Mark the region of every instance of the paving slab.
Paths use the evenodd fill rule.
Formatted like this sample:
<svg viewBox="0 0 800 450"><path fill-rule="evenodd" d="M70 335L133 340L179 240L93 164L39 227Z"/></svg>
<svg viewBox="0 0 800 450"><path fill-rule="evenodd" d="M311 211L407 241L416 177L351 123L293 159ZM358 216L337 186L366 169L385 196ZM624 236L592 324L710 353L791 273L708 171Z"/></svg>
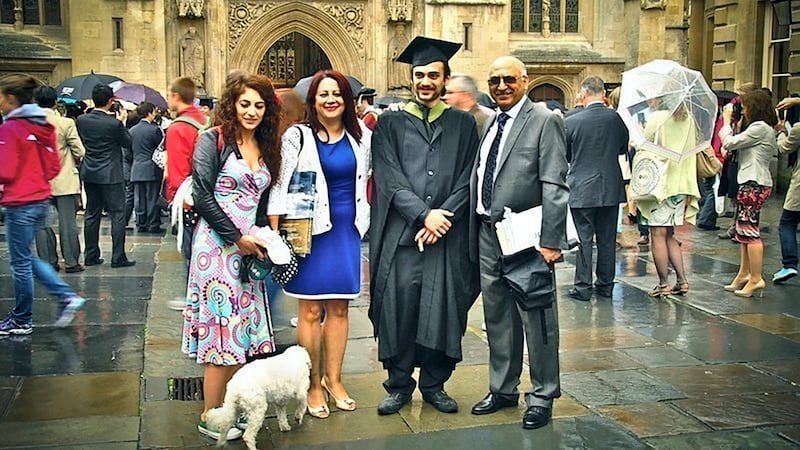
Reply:
<svg viewBox="0 0 800 450"><path fill-rule="evenodd" d="M120 273L132 268L116 269L108 269L115 271L109 275L89 271L94 267L89 267L82 275L64 279L78 294L88 299L97 299L108 300L124 298L145 299L149 298L152 285L152 276L146 274L146 268L136 274ZM14 301L13 284L10 274L0 274L0 299ZM43 286L37 284L34 293L35 298L54 300L49 297ZM149 273L154 272L152 263L149 268ZM139 267L138 263L133 268ZM7 267L1 270L8 270Z"/></svg>
<svg viewBox="0 0 800 450"><path fill-rule="evenodd" d="M717 323L680 325L649 328L637 328L636 331L672 346L699 359L708 362L718 363L795 358L800 354L800 344L779 337L756 329L731 322L724 321Z"/></svg>
<svg viewBox="0 0 800 450"><path fill-rule="evenodd" d="M666 402L646 403L627 405L604 406L598 409L601 413L613 419L640 438L665 435L671 435L707 431L711 429L698 420L672 407Z"/></svg>
<svg viewBox="0 0 800 450"><path fill-rule="evenodd" d="M381 437L411 434L411 430L399 414L395 414L387 416L379 416L376 409L370 408L360 408L355 411L332 413L328 419L317 419L307 415L302 425L296 427L290 432L284 432L276 431L270 434L273 445L277 448L284 448L289 446L323 444L327 446L337 442L344 442ZM268 419L267 424L270 430L278 430L277 419Z"/></svg>
<svg viewBox="0 0 800 450"><path fill-rule="evenodd" d="M140 442L140 449L163 448L210 448L215 446L215 441L200 434L197 429L197 424L203 408L202 402L194 401L147 401L143 403ZM262 428L257 437L259 448L272 449L267 428ZM246 448L240 440L230 442L227 448L237 449Z"/></svg>
<svg viewBox="0 0 800 450"><path fill-rule="evenodd" d="M559 360L561 373L580 372L592 372L606 370L633 369L642 367L641 365L618 350L596 350L592 351L567 351L559 353Z"/></svg>
<svg viewBox="0 0 800 450"><path fill-rule="evenodd" d="M645 449L647 446L609 419L595 415L583 417L556 419L546 426L536 430L525 430L518 424L500 425L426 433L419 433L340 443L328 443L308 446L312 449L351 450L406 450L411 448L424 449L554 449L558 448L581 449L595 448L610 449Z"/></svg>
<svg viewBox="0 0 800 450"><path fill-rule="evenodd" d="M34 333L26 336L9 336L0 338L0 376L22 376L76 373L120 371L142 371L143 325L75 325L65 328L45 327L34 327Z"/></svg>
<svg viewBox="0 0 800 450"><path fill-rule="evenodd" d="M593 350L636 347L643 347L653 345L662 345L657 340L646 336L624 327L612 327L608 328L595 328L582 330L562 331L560 334L560 350Z"/></svg>
<svg viewBox="0 0 800 450"><path fill-rule="evenodd" d="M798 446L800 446L800 426L794 425L796 426L784 426L776 427L776 430L779 436L789 441Z"/></svg>
<svg viewBox="0 0 800 450"><path fill-rule="evenodd" d="M138 416L139 406L140 379L138 373L115 373L93 374L65 376L41 376L25 378L19 396L12 405L7 420L15 422L37 421L97 416Z"/></svg>
<svg viewBox="0 0 800 450"><path fill-rule="evenodd" d="M617 371L606 371L590 373L585 372L565 374L561 376L561 382L562 390L572 396L583 404L592 407L607 405L632 404L686 398L684 394L671 385L647 375L638 370L621 370Z"/></svg>
<svg viewBox="0 0 800 450"><path fill-rule="evenodd" d="M752 366L770 373L796 384L800 384L800 359L794 359L792 360L785 360L762 362L753 363Z"/></svg>
<svg viewBox="0 0 800 450"><path fill-rule="evenodd" d="M747 449L782 449L796 449L797 446L783 438L776 432L770 429L753 429L751 430L720 431L686 434L675 436L650 438L646 441L652 448L663 450L708 449L730 450Z"/></svg>
<svg viewBox="0 0 800 450"><path fill-rule="evenodd" d="M383 365L378 360L378 345L376 340L371 337L355 339L348 340L342 371L344 373L353 373L380 372L384 371Z"/></svg>
<svg viewBox="0 0 800 450"><path fill-rule="evenodd" d="M133 324L144 324L147 305L147 300L143 299L122 297L111 299L89 299L78 312L72 324L79 325ZM59 303L53 299L36 299L33 303L33 317L35 326L50 326L58 316ZM7 311L14 308L15 300L0 300L0 311Z"/></svg>
<svg viewBox="0 0 800 450"><path fill-rule="evenodd" d="M732 429L781 424L800 424L800 393L792 393L764 394L752 394L733 397L729 396L717 397L695 398L675 401L674 404L684 411L690 414L716 430Z"/></svg>
<svg viewBox="0 0 800 450"><path fill-rule="evenodd" d="M653 347L632 348L620 349L619 351L625 354L646 367L683 366L701 365L703 362L672 347L666 346L651 346Z"/></svg>
<svg viewBox="0 0 800 450"><path fill-rule="evenodd" d="M100 444L95 448L109 448L105 444L126 443L139 440L139 416L125 417L112 416L108 417L96 416L54 420L22 422L7 421L0 423L0 448L14 449L35 448L54 448L54 443L61 445L81 448L85 445Z"/></svg>
<svg viewBox="0 0 800 450"><path fill-rule="evenodd" d="M769 333L781 335L800 333L800 319L786 314L766 314L754 313L752 314L743 314L727 315L723 317L734 321Z"/></svg>
<svg viewBox="0 0 800 450"><path fill-rule="evenodd" d="M687 367L670 367L647 369L648 374L672 385L683 392L689 397L697 397L727 395L738 395L756 393L779 392L788 392L800 390L798 386L775 377L763 373L741 364L732 365L714 365Z"/></svg>

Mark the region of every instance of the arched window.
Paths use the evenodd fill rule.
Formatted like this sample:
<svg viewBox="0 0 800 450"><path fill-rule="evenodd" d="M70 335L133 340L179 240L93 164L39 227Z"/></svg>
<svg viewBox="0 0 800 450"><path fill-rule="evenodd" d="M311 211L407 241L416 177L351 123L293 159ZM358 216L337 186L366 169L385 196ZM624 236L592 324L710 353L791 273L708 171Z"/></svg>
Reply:
<svg viewBox="0 0 800 450"><path fill-rule="evenodd" d="M62 16L60 0L21 0L22 14L22 23L26 25L47 25L62 26ZM0 0L0 23L5 24L14 24L16 20L14 14L15 4L15 0Z"/></svg>
<svg viewBox="0 0 800 450"><path fill-rule="evenodd" d="M579 29L579 0L550 0L548 9L543 5L543 0L511 0L511 32L542 32L543 19L546 13L550 23L549 27L552 32L577 33Z"/></svg>
<svg viewBox="0 0 800 450"><path fill-rule="evenodd" d="M531 100L537 102L542 102L554 100L565 106L564 99L564 92L556 86L548 83L544 83L533 88L528 95Z"/></svg>

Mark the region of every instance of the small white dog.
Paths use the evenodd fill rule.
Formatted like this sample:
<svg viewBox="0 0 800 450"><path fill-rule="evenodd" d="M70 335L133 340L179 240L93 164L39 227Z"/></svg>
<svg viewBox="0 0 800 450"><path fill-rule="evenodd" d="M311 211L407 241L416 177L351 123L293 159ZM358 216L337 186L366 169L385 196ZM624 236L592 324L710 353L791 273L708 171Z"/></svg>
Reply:
<svg viewBox="0 0 800 450"><path fill-rule="evenodd" d="M216 445L221 446L225 444L228 432L240 414L244 414L247 420L247 427L243 434L243 439L249 450L256 450L256 436L261 426L270 403L275 404L280 431L290 431L291 427L287 421L286 406L291 399L298 400L298 406L293 419L301 425L307 406L307 394L310 384L311 361L308 353L302 346L292 346L280 355L248 363L238 370L227 384L223 406L209 411L207 415L207 421L210 426L219 430L221 434Z"/></svg>

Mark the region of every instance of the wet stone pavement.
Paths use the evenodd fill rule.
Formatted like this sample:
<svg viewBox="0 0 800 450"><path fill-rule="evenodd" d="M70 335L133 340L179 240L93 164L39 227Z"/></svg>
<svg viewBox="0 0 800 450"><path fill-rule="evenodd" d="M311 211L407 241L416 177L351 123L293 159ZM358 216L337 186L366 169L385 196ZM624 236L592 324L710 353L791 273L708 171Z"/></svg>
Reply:
<svg viewBox="0 0 800 450"><path fill-rule="evenodd" d="M375 409L385 394L381 385L384 378L367 316L368 298L366 294L352 303L350 333L343 380L360 407L354 412L332 411L331 417L323 421L307 416L303 424L287 434L279 432L272 409L258 437L259 448L361 449L560 448L800 448L800 279L779 287L769 283L763 299L742 299L721 290L738 268L738 245L687 226L679 232L692 290L687 296L652 300L645 293L657 283L648 247L619 249L614 300L596 298L585 304L565 297L574 273L574 256L558 267L561 343L562 397L555 402L553 423L534 432L520 429L522 406L487 416L472 416L468 409L487 393L488 353L480 299L470 313L468 329L463 341L465 358L446 387L462 410L453 416L439 413L415 395L413 402L394 415L379 418ZM129 233L127 250L136 267L112 270L107 263L75 275L61 275L89 300L70 328L57 329L50 326L56 306L38 285L34 307L35 332L30 336L0 338L0 448L128 449L213 447L214 442L197 434L196 423L203 402L195 400L170 400L169 379L201 377L200 367L180 353L181 315L165 308L166 302L185 293L185 269L173 238ZM762 217L772 228L765 235L765 275L779 269L780 253L777 230L781 199L771 199ZM273 301L272 314L280 346L292 345L294 338L288 323L297 306L281 296ZM14 303L5 241L0 246L0 307L4 314ZM111 254L107 227L100 242L105 255ZM632 242L638 237L634 227L627 226L623 238ZM720 219L719 224L726 227L731 219ZM228 447L245 448L239 441Z"/></svg>

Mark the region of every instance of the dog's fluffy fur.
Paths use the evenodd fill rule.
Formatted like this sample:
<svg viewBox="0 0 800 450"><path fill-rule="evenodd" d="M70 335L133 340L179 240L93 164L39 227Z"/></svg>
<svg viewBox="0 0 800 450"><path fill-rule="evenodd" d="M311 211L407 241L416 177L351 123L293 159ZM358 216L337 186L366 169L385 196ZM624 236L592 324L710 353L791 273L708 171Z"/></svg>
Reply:
<svg viewBox="0 0 800 450"><path fill-rule="evenodd" d="M252 362L243 366L227 384L223 406L209 411L207 415L207 424L221 432L217 444L223 446L227 439L227 434L240 414L244 414L248 424L242 438L250 450L256 450L256 436L261 426L270 403L275 404L280 431L291 431L286 414L286 406L290 400L294 399L299 403L293 419L301 425L306 410L307 394L310 384L310 370L311 364L308 352L301 346L292 346L280 355Z"/></svg>

